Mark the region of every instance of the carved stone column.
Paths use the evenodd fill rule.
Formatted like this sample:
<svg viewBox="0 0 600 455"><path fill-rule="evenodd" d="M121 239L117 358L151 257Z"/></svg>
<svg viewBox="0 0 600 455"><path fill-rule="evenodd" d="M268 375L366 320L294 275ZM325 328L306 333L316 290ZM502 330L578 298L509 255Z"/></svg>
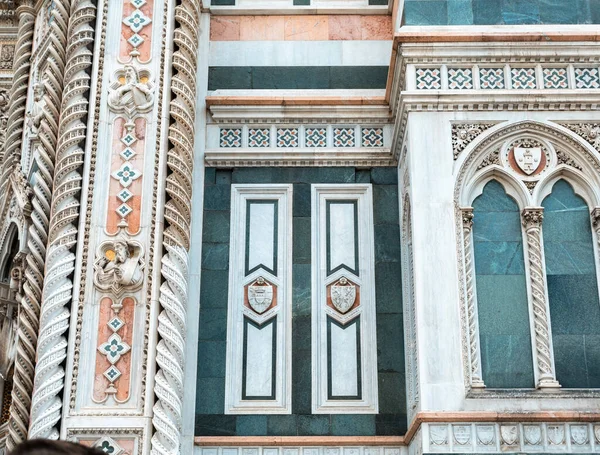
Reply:
<svg viewBox="0 0 600 455"><path fill-rule="evenodd" d="M72 274L75 268L75 248L78 236L77 222L79 218L80 195L84 149L87 129L86 124L92 54L88 47L94 40L95 8L89 0L74 0L69 27L64 86L58 134L54 180L54 191L48 238L48 253L46 259L46 279L44 283L37 355L29 437L59 439L58 423L61 417L62 399L59 395L63 389L65 373L63 364L67 353L67 342L65 334L69 326L70 306L72 299L73 281Z"/></svg>
<svg viewBox="0 0 600 455"><path fill-rule="evenodd" d="M478 325L477 312L477 302L476 293L474 285L474 274L472 236L473 216L473 208L462 208L463 243L463 247L465 262L465 284L467 304L468 332L471 375L471 386L475 388L481 388L485 387L482 377L481 368Z"/></svg>
<svg viewBox="0 0 600 455"><path fill-rule="evenodd" d="M30 421L31 400L33 389L34 368L39 330L40 309L45 272L45 263L51 207L57 141L67 40L67 30L71 2L67 0L54 1L51 13L52 20L48 27L48 53L43 62L44 69L36 86L43 98L39 103L35 117L37 140L36 151L33 155L35 169L31 216L32 222L28 232L27 247L29 251L27 256L23 289L24 293L19 314L17 355L15 365L13 396L8 440L7 447L9 451L16 444L26 438Z"/></svg>
<svg viewBox="0 0 600 455"><path fill-rule="evenodd" d="M592 210L591 215L592 225L596 233L596 239L598 243L598 247L600 248L600 207L597 207Z"/></svg>
<svg viewBox="0 0 600 455"><path fill-rule="evenodd" d="M556 379L553 358L550 341L550 333L549 314L542 260L541 229L543 218L543 208L525 208L522 213L522 222L526 232L527 242L527 253L530 275L530 287L533 311L535 337L534 342L536 351L537 383L537 388L561 387Z"/></svg>
<svg viewBox="0 0 600 455"><path fill-rule="evenodd" d="M34 0L22 0L18 2L17 13L19 20L18 36L15 48L13 68L14 73L9 105L8 117L5 136L4 148L0 152L3 156L0 160L2 164L0 174L0 194L4 194L12 171L15 164L20 158L21 139L24 125L27 95L30 70L35 18Z"/></svg>

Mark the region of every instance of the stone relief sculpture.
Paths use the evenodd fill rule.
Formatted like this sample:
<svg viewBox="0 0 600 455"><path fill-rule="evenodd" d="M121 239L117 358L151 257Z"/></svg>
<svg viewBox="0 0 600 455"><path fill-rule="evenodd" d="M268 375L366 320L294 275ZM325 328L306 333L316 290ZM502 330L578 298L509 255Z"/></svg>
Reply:
<svg viewBox="0 0 600 455"><path fill-rule="evenodd" d="M31 109L27 114L28 123L27 127L28 129L28 133L33 137L37 137L40 125L42 120L44 116L45 108L45 102L44 97L45 91L43 83L36 83L33 88L34 96L34 103Z"/></svg>
<svg viewBox="0 0 600 455"><path fill-rule="evenodd" d="M111 291L118 295L125 291L130 291L139 289L143 281L143 274L144 262L142 256L143 252L141 246L134 242L123 240L112 241L106 242L100 247L100 251L94 265L95 271L94 278L94 282L97 288L104 291Z"/></svg>
<svg viewBox="0 0 600 455"><path fill-rule="evenodd" d="M132 116L135 112L139 113L148 112L151 108L154 99L150 85L141 81L139 72L134 66L129 64L124 66L123 71L124 83L113 84L113 90L109 97L108 103L114 112L124 112Z"/></svg>

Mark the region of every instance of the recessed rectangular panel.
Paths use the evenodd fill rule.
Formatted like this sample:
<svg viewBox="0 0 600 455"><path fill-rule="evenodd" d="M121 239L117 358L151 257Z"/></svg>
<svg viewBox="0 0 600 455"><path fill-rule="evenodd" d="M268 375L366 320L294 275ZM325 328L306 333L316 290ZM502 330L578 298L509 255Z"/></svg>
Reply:
<svg viewBox="0 0 600 455"><path fill-rule="evenodd" d="M247 200L247 204L246 249L246 275L261 267L270 272L276 275L277 261L277 201L272 201Z"/></svg>
<svg viewBox="0 0 600 455"><path fill-rule="evenodd" d="M233 184L231 198L231 228L230 233L225 386L224 414L291 414L291 332L292 214L293 186L289 184Z"/></svg>
<svg viewBox="0 0 600 455"><path fill-rule="evenodd" d="M345 325L341 325L331 318L327 319L328 327L328 337L327 341L328 355L328 363L330 366L330 371L328 377L328 398L334 400L361 399L360 342L360 316L353 321Z"/></svg>
<svg viewBox="0 0 600 455"><path fill-rule="evenodd" d="M358 266L358 223L356 210L357 206L356 201L328 201L326 209L327 225L327 265L328 275L341 268L345 268L357 274Z"/></svg>
<svg viewBox="0 0 600 455"><path fill-rule="evenodd" d="M371 184L313 184L312 189L311 220L312 294L312 414L378 414L378 387L375 282L375 255L372 188Z"/></svg>
<svg viewBox="0 0 600 455"><path fill-rule="evenodd" d="M244 318L244 342L243 365L242 399L246 400L259 399L275 399L276 366L275 362L276 346L276 316L267 323L260 326L247 318Z"/></svg>

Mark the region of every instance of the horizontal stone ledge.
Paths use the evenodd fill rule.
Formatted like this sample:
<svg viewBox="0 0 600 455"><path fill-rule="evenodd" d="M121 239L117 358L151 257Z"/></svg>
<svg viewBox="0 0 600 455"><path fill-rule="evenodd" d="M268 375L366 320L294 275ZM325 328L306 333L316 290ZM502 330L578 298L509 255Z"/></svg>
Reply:
<svg viewBox="0 0 600 455"><path fill-rule="evenodd" d="M394 35L395 45L402 43L439 43L462 42L584 42L588 41L595 42L600 41L600 31L597 25L557 26L542 26L523 25L519 26L411 26L401 27Z"/></svg>
<svg viewBox="0 0 600 455"><path fill-rule="evenodd" d="M195 445L200 446L226 446L230 447L243 446L354 446L358 445L365 446L398 446L405 445L404 437L398 436L228 436L224 437L216 436L201 436L194 439Z"/></svg>
<svg viewBox="0 0 600 455"><path fill-rule="evenodd" d="M283 106L288 105L296 106L301 105L313 106L326 105L330 106L341 105L388 105L385 96L367 97L357 97L331 96L309 97L271 96L206 96L206 102L207 106L224 105L236 106L273 105Z"/></svg>

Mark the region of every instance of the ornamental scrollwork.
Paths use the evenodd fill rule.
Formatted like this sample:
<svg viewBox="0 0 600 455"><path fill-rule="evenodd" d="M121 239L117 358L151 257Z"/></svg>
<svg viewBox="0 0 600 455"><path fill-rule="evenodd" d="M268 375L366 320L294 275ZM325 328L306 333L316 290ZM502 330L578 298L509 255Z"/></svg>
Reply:
<svg viewBox="0 0 600 455"><path fill-rule="evenodd" d="M452 141L454 160L457 160L460 153L475 139L485 131L495 125L495 123L475 123L471 124L459 123L452 123Z"/></svg>

